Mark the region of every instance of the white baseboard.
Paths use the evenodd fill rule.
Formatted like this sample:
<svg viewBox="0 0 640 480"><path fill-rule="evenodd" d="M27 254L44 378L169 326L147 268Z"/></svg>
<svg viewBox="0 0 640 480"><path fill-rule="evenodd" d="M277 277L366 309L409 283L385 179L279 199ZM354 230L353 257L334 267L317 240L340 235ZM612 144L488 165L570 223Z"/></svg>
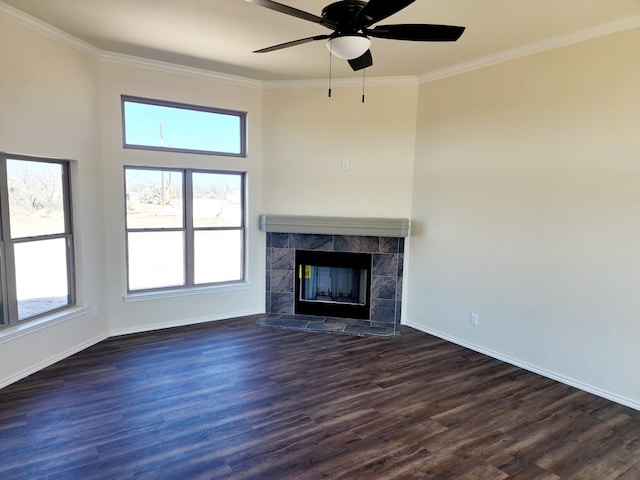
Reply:
<svg viewBox="0 0 640 480"><path fill-rule="evenodd" d="M259 314L264 312L257 312L254 310L249 310L245 311L240 311L209 316L181 319L173 321L153 324L148 324L124 328L110 330L110 336L118 336L137 333L140 333L168 328L179 327L215 321L226 320L234 318Z"/></svg>
<svg viewBox="0 0 640 480"><path fill-rule="evenodd" d="M556 373L548 371L522 361L459 339L410 321L406 321L402 324L477 352L510 364L570 386L577 388L581 390L640 411L640 403L630 399Z"/></svg>
<svg viewBox="0 0 640 480"><path fill-rule="evenodd" d="M0 389L1 389L24 378L64 359L87 348L92 346L108 338L110 336L105 333L97 336L89 340L77 345L38 363L33 365L29 368L16 373L10 377L0 380Z"/></svg>
<svg viewBox="0 0 640 480"><path fill-rule="evenodd" d="M101 334L38 363L25 370L16 373L10 377L0 380L0 389L5 387L53 364L85 349L110 337L176 327L216 321L245 316L254 315L261 313L252 310L235 312L231 314L225 314L184 319L168 322L121 329L112 330L109 334ZM456 338L413 322L406 321L402 324L412 328L499 360L587 392L640 411L640 403L622 396L535 366L522 361Z"/></svg>
<svg viewBox="0 0 640 480"><path fill-rule="evenodd" d="M0 379L0 389L5 387L60 361L70 356L96 344L111 337L128 334L139 333L167 328L183 326L195 324L228 319L262 313L252 310L250 311L242 311L218 315L184 319L168 322L121 329L112 330L96 336L90 339L31 366L27 369L17 372L6 378ZM50 322L39 328L49 327L54 324ZM24 335L28 333L25 332L18 332L19 335ZM0 340L5 341L9 341L7 337ZM15 337L16 333L11 334Z"/></svg>

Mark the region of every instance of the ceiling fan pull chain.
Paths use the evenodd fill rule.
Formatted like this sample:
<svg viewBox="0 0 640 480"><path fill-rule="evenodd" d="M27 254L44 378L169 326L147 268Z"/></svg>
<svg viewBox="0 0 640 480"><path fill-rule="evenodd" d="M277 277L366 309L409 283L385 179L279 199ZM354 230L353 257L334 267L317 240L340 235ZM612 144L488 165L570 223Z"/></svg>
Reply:
<svg viewBox="0 0 640 480"><path fill-rule="evenodd" d="M329 80L328 93L328 97L331 98L332 91L331 87L332 73L332 53L330 49L329 52L329 61L330 59L329 66Z"/></svg>
<svg viewBox="0 0 640 480"><path fill-rule="evenodd" d="M362 98L361 102L364 103L365 103L365 75L366 69L367 68L363 69L362 84Z"/></svg>

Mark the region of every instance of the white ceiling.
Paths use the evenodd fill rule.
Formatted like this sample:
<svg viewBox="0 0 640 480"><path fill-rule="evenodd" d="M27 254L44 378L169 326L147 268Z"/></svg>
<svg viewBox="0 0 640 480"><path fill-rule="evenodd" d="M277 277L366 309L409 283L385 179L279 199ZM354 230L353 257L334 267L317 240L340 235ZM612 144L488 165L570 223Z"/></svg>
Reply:
<svg viewBox="0 0 640 480"><path fill-rule="evenodd" d="M239 0L2 0L8 5L76 37L104 51L146 58L264 81L318 79L327 78L330 56L322 40L269 53L255 54L253 50L292 40L331 32L322 26ZM413 4L379 24L420 23L450 24L466 26L466 31L456 43L429 43L372 39L373 66L367 69L367 77L422 76L490 58L497 58L509 52L535 51L535 47L573 38L581 38L640 25L640 0L416 0ZM285 4L318 15L331 0L278 0ZM331 71L335 78L360 77L343 61L334 58Z"/></svg>

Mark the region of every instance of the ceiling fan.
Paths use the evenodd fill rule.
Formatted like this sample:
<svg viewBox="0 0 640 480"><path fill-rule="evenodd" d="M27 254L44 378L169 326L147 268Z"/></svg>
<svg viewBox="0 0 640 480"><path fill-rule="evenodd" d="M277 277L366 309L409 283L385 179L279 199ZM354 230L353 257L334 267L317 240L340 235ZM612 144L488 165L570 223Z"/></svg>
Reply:
<svg viewBox="0 0 640 480"><path fill-rule="evenodd" d="M396 13L410 5L416 0L343 0L332 3L323 8L320 16L270 0L246 0L251 3L282 13L319 24L333 31L333 33L312 36L275 45L258 50L253 53L264 53L320 40L328 40L327 47L333 55L346 60L355 72L373 65L372 55L369 49L371 42L369 37L400 40L432 42L445 42L458 40L466 27L447 25L425 24L408 24L380 25L370 28L374 24Z"/></svg>

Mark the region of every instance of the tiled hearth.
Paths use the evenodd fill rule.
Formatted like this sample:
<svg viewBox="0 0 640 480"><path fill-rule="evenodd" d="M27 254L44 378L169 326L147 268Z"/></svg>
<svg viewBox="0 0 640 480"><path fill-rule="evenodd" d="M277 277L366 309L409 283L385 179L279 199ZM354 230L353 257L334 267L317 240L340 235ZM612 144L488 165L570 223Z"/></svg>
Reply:
<svg viewBox="0 0 640 480"><path fill-rule="evenodd" d="M289 329L363 335L391 336L399 334L400 328L404 249L404 238L400 236L353 235L337 234L277 232L267 230L266 301L267 316L257 323L266 326ZM305 315L294 315L295 250L313 250L331 252L353 252L370 253L372 257L370 317L364 320L320 317Z"/></svg>
<svg viewBox="0 0 640 480"><path fill-rule="evenodd" d="M272 314L268 314L264 317L257 320L256 324L265 327L287 330L341 334L363 336L392 337L400 334L400 325L393 323L368 321L364 320L339 318L322 317L302 315Z"/></svg>

